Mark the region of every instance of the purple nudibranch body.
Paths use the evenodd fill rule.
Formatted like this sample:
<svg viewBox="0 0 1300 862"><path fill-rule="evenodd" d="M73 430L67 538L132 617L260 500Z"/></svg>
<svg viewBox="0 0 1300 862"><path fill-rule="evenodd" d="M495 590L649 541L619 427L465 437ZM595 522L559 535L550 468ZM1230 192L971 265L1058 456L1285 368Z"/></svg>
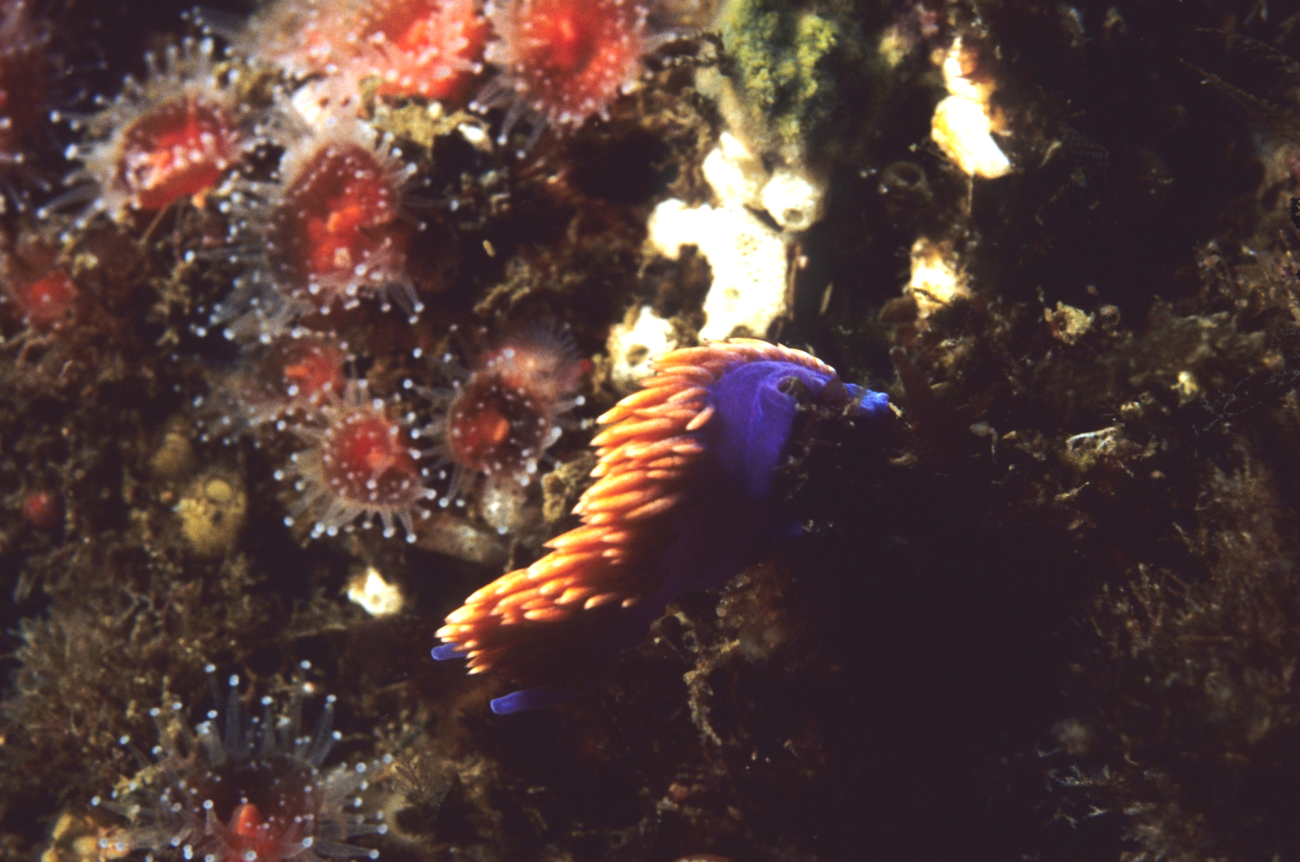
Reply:
<svg viewBox="0 0 1300 862"><path fill-rule="evenodd" d="M834 370L807 353L759 341L737 339L667 353L654 359L655 375L598 420L609 427L593 440L599 457L594 483L574 508L584 525L548 542L553 551L526 569L509 573L470 596L438 633L446 643L432 651L434 659L469 658L471 673L496 670L525 688L491 702L498 714L550 705L588 682L617 650L638 643L648 627L681 591L718 588L743 567L762 558L798 528L779 512L772 492L802 404L842 405L847 413L876 419L889 413L887 396L841 382Z"/></svg>

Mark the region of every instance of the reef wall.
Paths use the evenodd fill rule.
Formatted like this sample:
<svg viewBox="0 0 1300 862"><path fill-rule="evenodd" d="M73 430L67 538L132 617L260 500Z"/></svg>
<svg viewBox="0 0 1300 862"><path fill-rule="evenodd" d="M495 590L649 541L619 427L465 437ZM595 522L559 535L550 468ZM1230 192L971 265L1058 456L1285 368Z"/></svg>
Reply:
<svg viewBox="0 0 1300 862"><path fill-rule="evenodd" d="M1300 860L1300 393L1300 204L1300 17L1259 2L874 2L870 0L273 0L262 5L0 0L0 857L58 862L120 858L475 860ZM791 363L733 386L738 357ZM565 683L554 696L507 700L528 680ZM460 627L465 596L492 624Z"/></svg>

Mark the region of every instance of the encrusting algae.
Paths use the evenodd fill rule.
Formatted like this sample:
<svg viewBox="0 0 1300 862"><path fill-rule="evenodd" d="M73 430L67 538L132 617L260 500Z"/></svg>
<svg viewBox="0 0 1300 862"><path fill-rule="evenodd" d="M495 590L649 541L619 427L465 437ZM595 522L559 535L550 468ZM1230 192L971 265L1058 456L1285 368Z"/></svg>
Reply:
<svg viewBox="0 0 1300 862"><path fill-rule="evenodd" d="M829 0L279 0L189 8L166 0L121 16L101 0L0 0L0 589L6 665L0 697L0 858L120 859L691 860L1030 858L1292 859L1300 842L1300 708L1291 678L1300 646L1300 395L1295 95L1300 31L1283 11L1237 0L1196 4Z"/></svg>

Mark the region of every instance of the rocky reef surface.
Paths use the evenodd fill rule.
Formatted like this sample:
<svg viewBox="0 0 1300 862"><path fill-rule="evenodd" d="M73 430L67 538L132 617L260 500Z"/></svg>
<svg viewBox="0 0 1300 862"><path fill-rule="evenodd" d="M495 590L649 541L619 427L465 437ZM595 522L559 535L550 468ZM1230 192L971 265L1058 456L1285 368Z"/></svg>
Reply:
<svg viewBox="0 0 1300 862"><path fill-rule="evenodd" d="M267 4L0 0L0 857L58 862L127 858L801 862L854 859L1300 860L1300 265L1300 16L1259 0L1070 3L878 0L275 0ZM489 708L511 681L431 658L444 620L475 589L540 559L590 485L596 420L645 381L655 354L740 335L804 350L890 401L883 419L804 403L764 501L800 530L713 592L683 592L635 646L602 657L607 668L556 704L498 717ZM733 527L703 507L694 530Z"/></svg>

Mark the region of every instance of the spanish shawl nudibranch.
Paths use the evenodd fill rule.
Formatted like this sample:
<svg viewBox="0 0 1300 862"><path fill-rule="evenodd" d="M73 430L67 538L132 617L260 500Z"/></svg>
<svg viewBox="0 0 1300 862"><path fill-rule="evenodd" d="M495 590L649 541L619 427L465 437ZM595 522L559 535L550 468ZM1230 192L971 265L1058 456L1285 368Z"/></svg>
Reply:
<svg viewBox="0 0 1300 862"><path fill-rule="evenodd" d="M468 658L470 674L494 670L525 688L492 701L493 712L503 714L553 704L588 682L615 650L635 644L672 599L685 590L717 588L748 563L758 560L797 528L780 514L771 490L801 402L843 406L856 416L879 417L889 412L887 396L842 383L833 369L808 353L756 340L736 339L666 353L653 360L655 371L640 391L623 399L597 421L608 427L593 440L599 460L591 475L597 479L574 507L583 525L546 543L553 551L525 569L512 572L472 594L437 633L445 644L432 651L434 659Z"/></svg>

